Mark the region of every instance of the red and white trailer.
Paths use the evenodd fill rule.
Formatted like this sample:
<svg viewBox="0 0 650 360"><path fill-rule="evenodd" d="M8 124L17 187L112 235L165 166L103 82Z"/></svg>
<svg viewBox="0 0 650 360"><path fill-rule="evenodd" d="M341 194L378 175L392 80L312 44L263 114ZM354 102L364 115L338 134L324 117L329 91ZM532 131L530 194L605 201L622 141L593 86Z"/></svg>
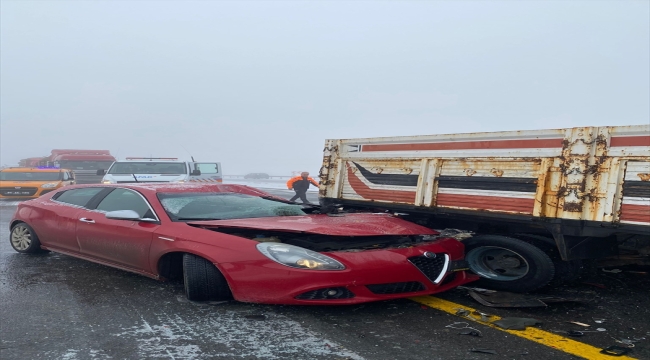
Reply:
<svg viewBox="0 0 650 360"><path fill-rule="evenodd" d="M326 141L321 178L320 196L323 204L338 204L350 207L386 209L408 213L410 218L437 228L453 228L475 232L475 236L465 240L470 268L483 276L484 285L515 291L531 291L546 285L554 279L558 282L577 276L583 259L614 258L623 261L650 262L650 125L590 127L542 130L356 139L334 139Z"/></svg>

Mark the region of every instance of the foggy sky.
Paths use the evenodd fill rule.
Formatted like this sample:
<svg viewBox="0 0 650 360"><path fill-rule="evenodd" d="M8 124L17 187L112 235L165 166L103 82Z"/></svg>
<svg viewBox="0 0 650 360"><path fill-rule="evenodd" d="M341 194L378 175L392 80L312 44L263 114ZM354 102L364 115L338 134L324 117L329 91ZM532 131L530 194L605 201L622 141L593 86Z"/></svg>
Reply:
<svg viewBox="0 0 650 360"><path fill-rule="evenodd" d="M48 155L52 148L108 149L120 158L128 156L181 157L220 161L227 175L259 171L283 176L296 169L318 173L325 139L569 127L642 124L650 122L650 10L648 1L481 1L355 2L93 1L2 1L0 7L0 165L15 165L20 158Z"/></svg>

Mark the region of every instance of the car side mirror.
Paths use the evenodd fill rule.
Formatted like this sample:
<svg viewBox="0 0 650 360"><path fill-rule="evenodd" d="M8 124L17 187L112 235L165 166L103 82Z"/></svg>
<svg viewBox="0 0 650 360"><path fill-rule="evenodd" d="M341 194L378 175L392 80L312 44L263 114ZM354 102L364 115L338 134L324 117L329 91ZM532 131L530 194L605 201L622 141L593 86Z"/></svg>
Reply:
<svg viewBox="0 0 650 360"><path fill-rule="evenodd" d="M110 219L119 220L126 220L139 221L140 217L138 213L132 210L119 210L115 211L111 211L105 214L106 218Z"/></svg>
<svg viewBox="0 0 650 360"><path fill-rule="evenodd" d="M103 169L98 169L96 173L96 175L105 175L106 173L107 172Z"/></svg>
<svg viewBox="0 0 650 360"><path fill-rule="evenodd" d="M201 171L199 170L193 170L191 173L192 176L196 176L201 175Z"/></svg>

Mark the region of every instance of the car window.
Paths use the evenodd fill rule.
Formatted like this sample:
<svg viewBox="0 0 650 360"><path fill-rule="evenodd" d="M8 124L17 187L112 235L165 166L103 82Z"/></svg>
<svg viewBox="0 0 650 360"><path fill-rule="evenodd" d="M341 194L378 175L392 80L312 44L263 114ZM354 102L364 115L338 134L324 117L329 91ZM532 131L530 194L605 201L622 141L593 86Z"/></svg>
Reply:
<svg viewBox="0 0 650 360"><path fill-rule="evenodd" d="M217 174L219 173L218 164L214 163L195 163L195 168L196 170L200 170L202 174Z"/></svg>
<svg viewBox="0 0 650 360"><path fill-rule="evenodd" d="M80 206L84 206L96 195L103 189L101 188L83 188L79 189L68 190L54 196L57 201Z"/></svg>
<svg viewBox="0 0 650 360"><path fill-rule="evenodd" d="M187 169L185 163L173 162L117 162L109 169L108 174L122 175L135 174L153 174L176 175L187 174Z"/></svg>
<svg viewBox="0 0 650 360"><path fill-rule="evenodd" d="M63 172L63 181L65 181L69 180L69 177L67 172Z"/></svg>
<svg viewBox="0 0 650 360"><path fill-rule="evenodd" d="M155 218L147 203L142 196L134 191L126 189L116 189L110 193L100 202L96 208L96 210L106 211L106 212L122 210L132 210L138 213L141 218Z"/></svg>

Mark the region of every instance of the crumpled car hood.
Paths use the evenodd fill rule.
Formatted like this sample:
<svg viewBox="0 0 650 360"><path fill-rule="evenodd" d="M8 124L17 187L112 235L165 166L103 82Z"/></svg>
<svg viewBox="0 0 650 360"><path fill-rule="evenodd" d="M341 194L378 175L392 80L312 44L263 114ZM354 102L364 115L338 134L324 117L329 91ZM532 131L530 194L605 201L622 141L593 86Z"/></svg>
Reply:
<svg viewBox="0 0 650 360"><path fill-rule="evenodd" d="M189 225L213 229L224 228L256 229L260 230L305 233L336 236L365 236L388 235L438 235L436 231L393 216L388 214L382 214L354 213L356 214L318 215L292 216L221 220L199 221L188 222Z"/></svg>

